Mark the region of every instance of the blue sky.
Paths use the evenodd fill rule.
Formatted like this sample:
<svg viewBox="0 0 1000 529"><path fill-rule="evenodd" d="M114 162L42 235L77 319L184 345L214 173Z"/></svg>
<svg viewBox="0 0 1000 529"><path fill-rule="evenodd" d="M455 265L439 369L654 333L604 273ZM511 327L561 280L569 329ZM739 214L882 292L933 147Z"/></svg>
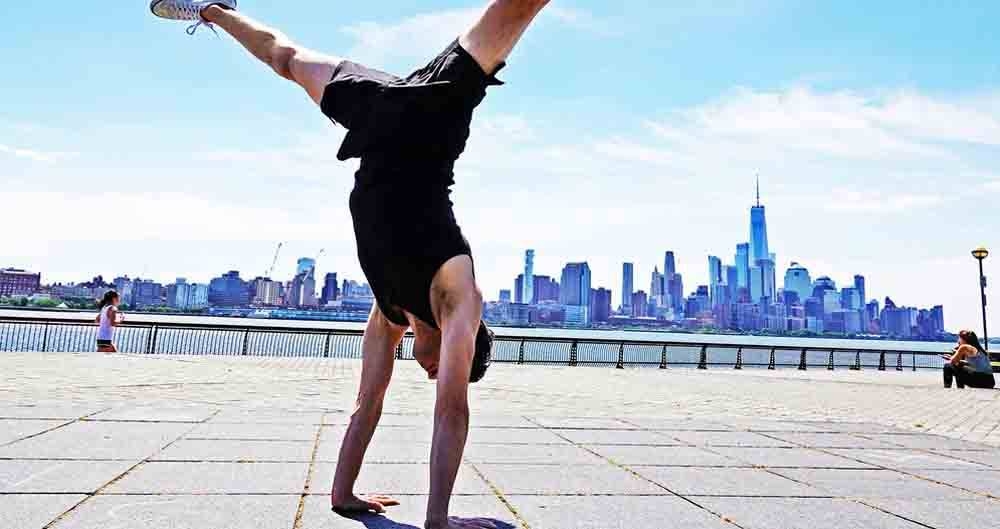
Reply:
<svg viewBox="0 0 1000 529"><path fill-rule="evenodd" d="M636 288L645 288L665 249L675 250L689 290L707 280L707 254L731 261L736 243L747 240L754 172L761 175L771 240L782 270L793 259L844 284L857 272L867 275L870 295L909 305L945 304L948 328L978 327L976 277L969 249L983 243L997 250L987 272L1000 279L1000 47L988 21L1000 20L1000 3L880 2L864 6L848 2L738 1L693 7L681 2L554 1L525 37L501 76L508 84L492 91L477 115L471 146L457 169L456 212L477 254L478 273L488 297L512 285L526 247L537 249L537 272L558 275L563 261L590 260L596 283L620 294L622 260L636 262ZM295 258L327 250L318 270L360 278L346 204L355 165L334 160L342 133L318 113L301 91L252 61L231 40L203 31L189 38L181 25L148 16L147 2L55 2L37 6L10 1L0 7L5 29L4 105L0 106L0 181L3 185L3 252L0 264L41 270L47 280L76 281L98 273L140 275L167 282L180 275L200 282L233 267L252 277L265 271L277 241L288 241L276 275L291 276ZM305 45L404 74L428 60L474 19L482 1L314 2L240 2L244 11L281 29ZM993 311L993 325L1000 330L1000 311Z"/></svg>

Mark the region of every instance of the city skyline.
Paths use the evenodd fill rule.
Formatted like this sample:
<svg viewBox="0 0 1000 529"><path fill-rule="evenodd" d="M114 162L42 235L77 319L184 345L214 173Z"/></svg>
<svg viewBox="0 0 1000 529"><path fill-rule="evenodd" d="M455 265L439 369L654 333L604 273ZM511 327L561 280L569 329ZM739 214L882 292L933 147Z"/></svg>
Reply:
<svg viewBox="0 0 1000 529"><path fill-rule="evenodd" d="M499 75L508 84L491 90L476 116L468 150L456 169L456 216L475 253L478 279L491 298L510 285L511 272L523 269L524 248L536 248L535 273L558 274L565 262L588 261L594 283L619 291L622 261L634 262L637 286L645 286L665 247L677 253L677 271L689 284L706 284L706 254L730 261L731 241L746 240L745 209L755 198L751 177L759 171L768 203L769 246L779 250L778 275L793 259L846 285L863 270L874 298L888 293L909 306L946 305L948 328L975 327L980 320L977 269L968 252L979 245L998 248L1000 188L1000 74L997 42L981 21L1000 19L1000 4L979 2L958 5L886 1L860 12L846 3L759 1L728 3L568 0L546 10ZM82 2L42 11L27 3L6 3L0 10L18 23L9 29L10 65L0 76L11 104L0 115L0 182L4 184L3 265L42 271L47 279L65 281L127 273L168 282L179 276L203 282L235 267L254 277L269 267L276 242L287 241L286 257L312 257L327 249L315 272L360 278L347 202L356 165L337 163L333 153L343 136L297 88L274 77L230 41L204 32L192 37L136 8L97 14ZM244 9L307 45L396 73L406 73L441 51L482 7L478 0L344 4L304 0L292 9L281 3L253 3ZM205 94L226 94L227 105L211 97L188 98L183 105L157 105L189 91L193 78ZM32 28L62 28L78 37L69 49ZM283 258L274 276L292 278L295 259ZM1000 258L985 261L987 277L1000 277ZM106 25L115 27L114 56L107 55ZM613 64L616 83L592 82ZM935 39L926 38L927 20L935 21ZM1000 329L1000 311L990 311L991 325ZM41 54L49 59L41 71L33 61Z"/></svg>

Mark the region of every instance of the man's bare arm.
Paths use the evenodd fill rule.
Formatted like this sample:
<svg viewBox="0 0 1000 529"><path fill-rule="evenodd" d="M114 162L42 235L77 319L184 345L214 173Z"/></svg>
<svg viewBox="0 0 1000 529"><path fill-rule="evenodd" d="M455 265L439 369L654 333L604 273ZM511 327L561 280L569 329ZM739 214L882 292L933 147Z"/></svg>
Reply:
<svg viewBox="0 0 1000 529"><path fill-rule="evenodd" d="M460 38L460 43L477 61L487 74L493 74L496 70L507 58L529 25L543 8L548 4L549 0L491 0L480 19L464 34Z"/></svg>
<svg viewBox="0 0 1000 529"><path fill-rule="evenodd" d="M331 79L334 70L342 59L320 53L298 45L282 33L238 12L213 5L202 11L202 17L207 21L217 25L227 32L255 57L270 67L279 75L300 85L317 104L321 102L325 88Z"/></svg>
<svg viewBox="0 0 1000 529"><path fill-rule="evenodd" d="M343 441L339 455L331 497L332 507L337 510L347 512L366 511L383 512L385 507L399 504L395 500L382 496L359 498L354 493L354 486L361 469L365 453L381 416L383 403L393 370L396 348L406 329L390 322L376 306L373 310L364 337L361 383L355 409Z"/></svg>

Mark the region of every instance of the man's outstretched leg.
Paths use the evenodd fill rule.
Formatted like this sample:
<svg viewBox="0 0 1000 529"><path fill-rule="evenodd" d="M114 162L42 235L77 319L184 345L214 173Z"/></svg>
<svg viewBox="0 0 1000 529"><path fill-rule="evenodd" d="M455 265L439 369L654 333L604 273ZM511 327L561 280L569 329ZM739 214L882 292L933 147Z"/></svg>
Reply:
<svg viewBox="0 0 1000 529"><path fill-rule="evenodd" d="M314 51L296 44L281 32L267 26L235 10L236 0L154 0L151 5L153 13L161 17L178 20L193 20L222 28L249 51L255 57L270 67L279 75L300 85L318 105L322 99L323 93L332 76L334 70L342 59Z"/></svg>

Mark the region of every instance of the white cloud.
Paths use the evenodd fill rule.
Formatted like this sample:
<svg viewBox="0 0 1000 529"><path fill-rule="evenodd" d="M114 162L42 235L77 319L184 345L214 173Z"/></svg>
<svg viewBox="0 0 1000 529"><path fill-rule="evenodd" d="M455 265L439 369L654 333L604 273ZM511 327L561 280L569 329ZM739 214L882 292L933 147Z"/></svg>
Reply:
<svg viewBox="0 0 1000 529"><path fill-rule="evenodd" d="M902 194L849 190L836 190L831 193L831 199L822 205L828 211L843 212L891 213L924 208L939 205L948 200L941 195Z"/></svg>
<svg viewBox="0 0 1000 529"><path fill-rule="evenodd" d="M0 225L18 225L30 222L31 230L11 230L6 239L17 244L39 241L262 241L286 240L291 241L332 240L348 244L353 240L349 232L331 230L329 226L350 226L349 214L338 204L301 207L290 205L251 205L225 202L215 198L176 192L154 193L104 192L78 194L56 191L13 191L4 193L5 205L0 211Z"/></svg>
<svg viewBox="0 0 1000 529"><path fill-rule="evenodd" d="M452 40L458 37L472 26L483 11L477 7L444 10L417 14L391 23L363 21L342 28L343 32L355 39L355 43L347 55L350 59L380 67L407 65L413 67L424 63L439 52ZM611 24L582 9L559 6L548 6L539 17L551 20L568 27L604 36L621 34Z"/></svg>
<svg viewBox="0 0 1000 529"><path fill-rule="evenodd" d="M456 38L472 24L480 13L480 8L456 9L418 14L394 23L362 22L345 27L343 31L355 39L355 44L348 54L351 59L374 65L380 65L406 63L412 66L426 61L441 51L448 42Z"/></svg>
<svg viewBox="0 0 1000 529"><path fill-rule="evenodd" d="M16 158L20 158L38 162L50 163L57 162L75 156L77 153L59 152L46 152L37 150L20 148L13 147L8 145L0 144L0 154L7 154Z"/></svg>

